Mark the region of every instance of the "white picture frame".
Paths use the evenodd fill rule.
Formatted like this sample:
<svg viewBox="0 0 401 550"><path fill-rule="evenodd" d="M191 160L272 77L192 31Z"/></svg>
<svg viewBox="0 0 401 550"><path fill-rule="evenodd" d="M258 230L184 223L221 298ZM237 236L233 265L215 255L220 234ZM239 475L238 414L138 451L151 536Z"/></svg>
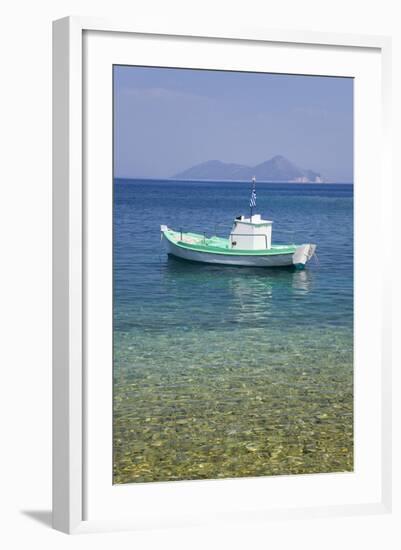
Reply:
<svg viewBox="0 0 401 550"><path fill-rule="evenodd" d="M88 281L85 272L88 266L91 240L88 236L87 205L88 193L84 183L87 173L85 154L89 154L84 134L87 105L84 92L85 80L88 76L83 67L83 59L92 59L84 39L85 33L106 37L109 45L118 38L145 37L148 42L166 38L208 44L212 50L215 43L233 44L284 45L305 50L322 47L340 50L345 54L362 51L374 52L381 71L375 85L380 86L380 111L379 115L381 159L378 174L381 186L381 206L377 216L380 220L380 232L386 231L387 213L391 207L391 177L389 135L390 121L390 39L385 37L342 35L297 31L208 29L168 28L147 28L121 21L106 21L83 17L69 17L54 22L53 45L53 340L53 524L56 529L69 533L103 530L140 528L147 525L189 525L202 521L202 508L185 517L180 509L160 520L163 503L185 497L190 507L200 486L199 482L183 482L173 498L168 487L175 483L142 485L137 495L145 504L147 494L158 495L162 504L157 514L145 512L140 518L134 513L107 515L107 511L100 508L96 518L88 517L88 477L100 475L85 459L91 425L87 402L88 385L93 382L88 375L88 322L89 310L86 304ZM380 468L380 485L375 488L378 498L341 499L318 506L301 499L295 506L271 505L267 509L255 498L256 505L248 509L227 510L219 519L239 518L263 520L275 517L312 517L316 515L343 515L388 512L391 508L391 386L389 286L383 269L374 281L382 293L377 298L375 307L380 307L380 318L374 328L381 353L371 353L377 384L370 384L371 397L377 400L377 436L380 446L376 469ZM242 480L206 482L207 491L227 492L228 498L244 487L244 498L255 490L261 479L243 485ZM308 476L297 476L301 490L308 489ZM371 213L368 197L361 199L361 208ZM148 54L155 60L160 55L157 51ZM95 496L106 500L106 492ZM105 194L102 208L108 208ZM389 247L382 252L390 258Z"/></svg>

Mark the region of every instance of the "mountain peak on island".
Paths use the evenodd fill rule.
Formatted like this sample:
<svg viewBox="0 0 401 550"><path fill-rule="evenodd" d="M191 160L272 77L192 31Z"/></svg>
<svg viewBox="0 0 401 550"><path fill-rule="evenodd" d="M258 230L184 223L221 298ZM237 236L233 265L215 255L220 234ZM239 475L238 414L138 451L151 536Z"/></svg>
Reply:
<svg viewBox="0 0 401 550"><path fill-rule="evenodd" d="M272 157L271 161L279 162L282 161L287 161L288 163L288 160L282 155L276 155Z"/></svg>
<svg viewBox="0 0 401 550"><path fill-rule="evenodd" d="M253 167L234 163L226 163L219 160L210 160L194 166L175 175L173 179L212 180L223 180L246 181L254 177L259 181L282 182L322 183L324 180L320 173L314 171L309 169L301 169L282 155L276 155L269 159Z"/></svg>

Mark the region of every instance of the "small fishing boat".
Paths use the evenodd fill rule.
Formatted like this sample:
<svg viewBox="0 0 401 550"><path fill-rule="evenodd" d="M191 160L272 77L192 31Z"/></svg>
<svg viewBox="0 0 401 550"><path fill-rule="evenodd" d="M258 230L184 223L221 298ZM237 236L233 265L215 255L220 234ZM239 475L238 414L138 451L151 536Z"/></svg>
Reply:
<svg viewBox="0 0 401 550"><path fill-rule="evenodd" d="M236 266L269 267L294 266L302 269L315 253L316 244L272 244L272 221L262 219L260 214L252 214L256 204L256 181L253 177L250 204L250 216L246 217L242 215L235 218L230 235L226 238L214 236L209 237L199 234L174 230L165 225L161 225L161 238L165 242L168 254L183 259L203 263Z"/></svg>

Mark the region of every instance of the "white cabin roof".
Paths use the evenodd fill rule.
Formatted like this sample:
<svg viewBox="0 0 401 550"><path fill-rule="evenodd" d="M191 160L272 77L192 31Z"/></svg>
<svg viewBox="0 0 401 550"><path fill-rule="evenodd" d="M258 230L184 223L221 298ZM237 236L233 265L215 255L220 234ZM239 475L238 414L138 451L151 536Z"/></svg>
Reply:
<svg viewBox="0 0 401 550"><path fill-rule="evenodd" d="M273 223L274 222L270 220L266 220L262 219L260 214L255 214L251 217L253 218L242 216L241 216L235 219L236 224L237 223L244 223L250 225L254 225L258 226L265 225L269 225Z"/></svg>

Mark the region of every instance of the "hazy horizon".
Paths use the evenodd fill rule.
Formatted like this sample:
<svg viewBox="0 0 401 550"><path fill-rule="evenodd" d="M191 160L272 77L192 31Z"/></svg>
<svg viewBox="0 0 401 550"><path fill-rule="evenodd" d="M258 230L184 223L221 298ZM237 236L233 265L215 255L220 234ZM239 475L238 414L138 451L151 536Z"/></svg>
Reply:
<svg viewBox="0 0 401 550"><path fill-rule="evenodd" d="M239 180L225 179L213 178L203 179L189 178L185 180L181 178L174 179L174 176L170 177L147 177L143 176L139 177L127 176L117 176L113 179L122 180L140 180L159 181L183 182L187 181L196 182L217 182L238 184L249 183L249 180ZM277 184L300 185L325 185L329 184L338 185L353 185L354 181L325 181L320 183L312 182L290 181L284 181L262 180L258 179L257 183Z"/></svg>
<svg viewBox="0 0 401 550"><path fill-rule="evenodd" d="M317 171L329 182L353 182L353 80L349 78L249 73L187 69L114 66L114 177L129 179L167 179L192 166L214 159L224 162L254 166L277 155L282 155L301 168Z"/></svg>

